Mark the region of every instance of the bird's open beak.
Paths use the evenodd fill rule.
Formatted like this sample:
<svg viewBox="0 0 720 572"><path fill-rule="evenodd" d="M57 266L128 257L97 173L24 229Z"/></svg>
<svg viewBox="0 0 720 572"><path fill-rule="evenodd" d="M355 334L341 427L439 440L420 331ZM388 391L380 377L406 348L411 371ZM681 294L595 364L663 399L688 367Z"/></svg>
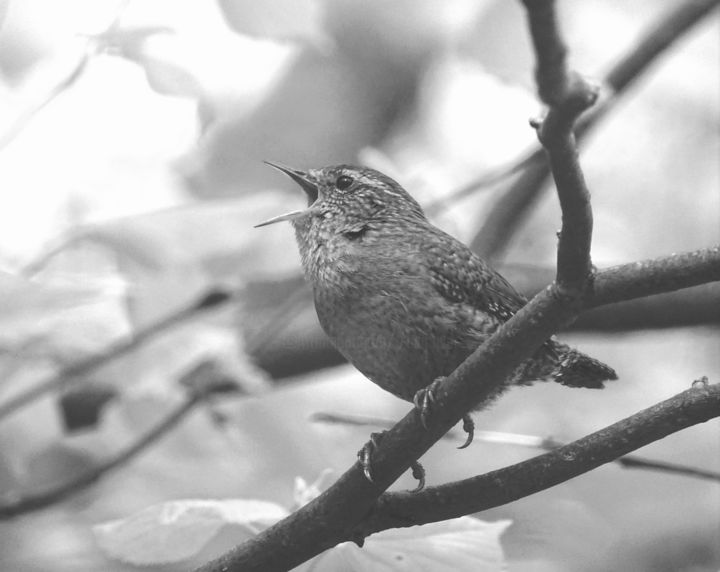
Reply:
<svg viewBox="0 0 720 572"><path fill-rule="evenodd" d="M268 161L263 161L268 165L284 173L296 182L307 194L309 208L291 212L280 215L253 226L256 228L272 224L283 221L288 221L302 216L308 213L312 205L318 199L318 188L316 182L305 172L279 164Z"/></svg>

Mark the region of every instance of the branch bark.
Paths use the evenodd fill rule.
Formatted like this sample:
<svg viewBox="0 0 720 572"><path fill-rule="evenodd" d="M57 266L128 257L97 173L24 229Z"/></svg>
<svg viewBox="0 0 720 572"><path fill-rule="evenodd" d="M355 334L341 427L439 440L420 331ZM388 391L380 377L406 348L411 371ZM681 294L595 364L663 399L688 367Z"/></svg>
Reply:
<svg viewBox="0 0 720 572"><path fill-rule="evenodd" d="M710 385L700 381L688 390L592 434L537 457L482 475L436 487L430 487L417 493L386 493L380 497L372 512L359 526L358 534L365 536L390 528L404 527L450 519L500 506L554 486L619 458L630 452L678 431L720 416L720 384Z"/></svg>

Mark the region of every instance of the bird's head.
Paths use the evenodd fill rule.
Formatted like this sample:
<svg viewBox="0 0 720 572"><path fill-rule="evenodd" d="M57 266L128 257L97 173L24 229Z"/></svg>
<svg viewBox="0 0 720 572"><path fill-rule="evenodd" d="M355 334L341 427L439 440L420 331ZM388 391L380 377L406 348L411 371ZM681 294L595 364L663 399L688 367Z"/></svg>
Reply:
<svg viewBox="0 0 720 572"><path fill-rule="evenodd" d="M291 221L299 237L310 235L319 238L330 238L335 235L346 235L350 238L368 229L426 220L420 205L394 180L379 172L369 168L345 165L332 166L302 171L274 163L265 162L295 180L307 195L308 207L272 218L255 226L263 226L282 221Z"/></svg>

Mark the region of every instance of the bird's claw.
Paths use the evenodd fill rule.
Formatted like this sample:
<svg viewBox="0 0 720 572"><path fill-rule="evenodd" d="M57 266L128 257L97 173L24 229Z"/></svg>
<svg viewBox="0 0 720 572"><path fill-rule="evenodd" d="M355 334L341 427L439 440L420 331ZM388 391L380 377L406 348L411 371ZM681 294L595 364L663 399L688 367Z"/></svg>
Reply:
<svg viewBox="0 0 720 572"><path fill-rule="evenodd" d="M474 437L474 433L475 425L473 420L469 414L465 414L463 417L463 430L467 433L466 440L463 445L459 446L458 449L463 449L469 446L472 442Z"/></svg>
<svg viewBox="0 0 720 572"><path fill-rule="evenodd" d="M358 452L357 456L366 478L369 482L374 483L374 480L372 474L372 455L377 448L385 433L385 431L380 432L375 432L371 433L370 439Z"/></svg>
<svg viewBox="0 0 720 572"><path fill-rule="evenodd" d="M365 477L369 482L374 483L372 467L372 456L379 445L386 432L375 432L371 433L370 439L358 452L357 456ZM418 485L410 492L417 492L423 489L425 485L425 471L421 464L417 461L413 461L410 467L414 478L418 480Z"/></svg>
<svg viewBox="0 0 720 572"><path fill-rule="evenodd" d="M432 414L432 407L436 400L435 392L440 384L444 381L445 377L439 377L425 388L419 390L413 398L413 402L419 413L421 422L424 428L428 428L430 418ZM469 414L463 415L463 429L467 434L466 440L464 444L458 447L458 449L463 449L469 446L473 442L475 424Z"/></svg>
<svg viewBox="0 0 720 572"><path fill-rule="evenodd" d="M417 486L409 492L416 493L420 491L424 488L425 484L425 477L426 475L425 470L421 464L416 460L411 465L412 475L418 482Z"/></svg>

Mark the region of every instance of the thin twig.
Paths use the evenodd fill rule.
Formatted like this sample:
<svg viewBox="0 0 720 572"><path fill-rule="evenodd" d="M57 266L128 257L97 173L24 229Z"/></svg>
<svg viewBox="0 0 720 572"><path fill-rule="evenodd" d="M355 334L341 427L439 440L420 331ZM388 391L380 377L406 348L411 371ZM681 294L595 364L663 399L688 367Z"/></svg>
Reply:
<svg viewBox="0 0 720 572"><path fill-rule="evenodd" d="M77 493L101 479L107 473L125 464L170 431L192 411L206 396L201 393L194 393L164 419L139 439L126 448L113 455L112 457L74 478L70 482L61 484L41 492L28 494L11 501L6 501L0 504L0 519L6 519L44 508L64 500Z"/></svg>
<svg viewBox="0 0 720 572"><path fill-rule="evenodd" d="M582 142L594 126L612 110L621 96L625 94L630 86L646 72L652 63L695 25L707 16L720 4L720 0L689 0L675 6L646 31L632 48L628 50L608 72L601 83L611 88L613 95L588 113L579 121L575 132L578 142ZM486 215L485 222L470 243L471 248L482 257L491 261L499 259L545 187L549 173L548 165L540 160L543 155L542 149L537 149L527 167L504 193Z"/></svg>
<svg viewBox="0 0 720 572"><path fill-rule="evenodd" d="M227 392L231 386L234 390L237 386L236 380L230 378L219 365L210 359L198 363L179 379L178 385L187 388L188 396L184 402L177 407L155 426L126 447L113 454L109 458L65 483L59 484L40 492L22 495L10 501L0 502L0 520L14 517L47 507L64 500L93 484L110 472L124 465L148 448L175 427L212 394Z"/></svg>
<svg viewBox="0 0 720 572"><path fill-rule="evenodd" d="M88 41L82 54L67 75L58 81L39 102L24 110L16 117L10 125L0 136L0 151L7 147L29 124L41 111L51 103L60 95L75 84L82 75L86 69L91 57L95 51L95 47Z"/></svg>
<svg viewBox="0 0 720 572"><path fill-rule="evenodd" d="M710 480L720 481L720 473L685 465L647 459L633 455L626 455L611 461L625 468L651 470ZM474 440L489 443L526 447L551 451L569 444L550 437L494 431L485 431L476 429L474 433ZM324 423L388 429L394 425L394 421L368 416L330 413L326 412L317 412L311 416L311 421ZM467 437L453 430L444 435L443 438L463 442Z"/></svg>
<svg viewBox="0 0 720 572"><path fill-rule="evenodd" d="M54 390L67 387L76 382L83 376L105 364L126 354L135 349L153 337L187 320L195 318L197 314L216 307L227 302L233 297L229 294L221 291L211 291L199 300L151 324L136 332L128 339L119 341L111 344L104 350L64 367L57 373L12 397L0 405L0 420L9 415L47 393Z"/></svg>
<svg viewBox="0 0 720 572"><path fill-rule="evenodd" d="M687 0L681 3L671 4L669 11L660 18L635 44L623 57L618 60L606 74L604 82L612 88L616 93L624 90L637 80L646 69L692 27L720 5L720 0Z"/></svg>
<svg viewBox="0 0 720 572"><path fill-rule="evenodd" d="M100 50L98 39L110 34L118 28L122 16L130 0L123 0L116 9L110 23L101 35L86 37L84 48L81 56L66 76L62 78L54 85L49 90L39 101L21 112L12 122L9 128L0 135L0 152L9 145L29 124L40 112L54 101L57 97L76 84L86 70L89 62Z"/></svg>
<svg viewBox="0 0 720 572"><path fill-rule="evenodd" d="M554 0L523 0L527 11L529 26L536 56L536 79L540 97L550 108L544 120L532 122L540 141L546 150L562 210L562 229L559 237L557 259L557 281L565 296L572 291L574 295L584 290L591 273L590 251L592 232L592 213L590 205L590 196L579 163L573 128L578 117L595 103L599 91L568 69L566 59L567 49L560 35Z"/></svg>
<svg viewBox="0 0 720 572"><path fill-rule="evenodd" d="M423 210L429 215L436 215L449 208L453 203L473 194L482 189L490 189L492 185L500 182L530 167L532 163L538 161L544 163L544 158L542 154L530 153L508 165L499 168L483 174L478 178L452 191L446 195L437 198L425 205Z"/></svg>

